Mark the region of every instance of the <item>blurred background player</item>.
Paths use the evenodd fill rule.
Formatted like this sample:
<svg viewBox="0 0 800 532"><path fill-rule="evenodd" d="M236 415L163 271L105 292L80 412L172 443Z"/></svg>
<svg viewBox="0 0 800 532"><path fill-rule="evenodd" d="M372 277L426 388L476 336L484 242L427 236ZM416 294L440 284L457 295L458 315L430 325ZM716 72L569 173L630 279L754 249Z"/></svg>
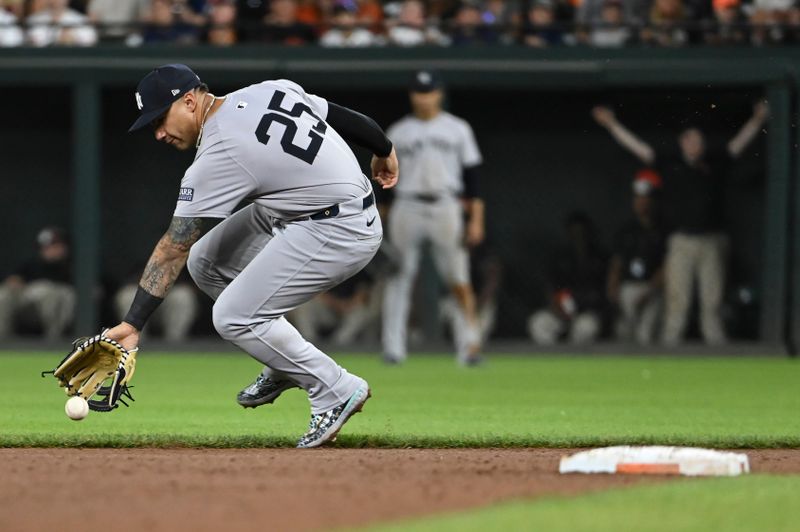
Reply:
<svg viewBox="0 0 800 532"><path fill-rule="evenodd" d="M528 320L528 331L535 343L542 345L552 345L565 338L572 344L580 345L594 342L602 331L606 300L604 294L604 287L606 272L606 256L598 244L594 225L586 214L580 211L569 214L565 223L567 241L563 249L556 253L551 269L548 290L549 306L534 313Z"/></svg>
<svg viewBox="0 0 800 532"><path fill-rule="evenodd" d="M65 232L57 227L45 227L37 234L38 254L24 264L8 277L0 288L0 338L6 337L13 329L14 324L19 322L27 328L40 327L46 338L53 339L61 337L72 323L75 311L76 295L72 283L69 243Z"/></svg>
<svg viewBox="0 0 800 532"><path fill-rule="evenodd" d="M454 321L453 335L459 362L469 365L479 362L480 338L474 293L469 280L469 261L467 248L480 244L484 238L484 204L477 194L477 169L483 160L471 128L467 122L443 110L443 81L437 72L419 71L413 77L410 88L412 113L391 126L386 132L396 147L403 174L394 195L394 201L388 216L389 238L398 253L399 269L388 281L385 292L383 312L383 338L384 360L389 363L403 362L407 354L407 327L412 289L419 263L421 246L426 241L430 242L437 269L457 301L459 310ZM469 221L464 222L465 207Z"/></svg>
<svg viewBox="0 0 800 532"><path fill-rule="evenodd" d="M724 147L708 149L705 136L697 127L688 127L679 133L675 147L657 151L621 124L611 109L604 107L595 107L592 112L595 120L610 133L617 142L649 166L655 166L663 178L663 205L667 223L673 230L668 239L665 273L666 307L663 342L673 346L683 339L693 295L695 277L698 282L700 309L700 326L705 342L712 345L723 344L727 340L722 321L721 312L727 267L728 236L723 231L724 213L724 187L731 165L754 139L767 119L768 107L763 102L755 105L753 115Z"/></svg>
<svg viewBox="0 0 800 532"><path fill-rule="evenodd" d="M609 302L617 308L616 335L619 340L650 344L655 338L663 310L664 261L666 241L666 233L658 209L657 197L662 185L660 176L652 170L646 169L637 173L632 185L633 197L632 202L633 218L622 226L616 234L608 275L607 290Z"/></svg>

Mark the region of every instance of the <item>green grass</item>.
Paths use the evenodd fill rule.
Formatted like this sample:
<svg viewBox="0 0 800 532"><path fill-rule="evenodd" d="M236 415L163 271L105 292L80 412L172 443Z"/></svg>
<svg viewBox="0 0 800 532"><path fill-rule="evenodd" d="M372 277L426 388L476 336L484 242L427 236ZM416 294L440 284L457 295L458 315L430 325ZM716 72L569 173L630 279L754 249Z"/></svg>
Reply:
<svg viewBox="0 0 800 532"><path fill-rule="evenodd" d="M344 446L425 447L534 446L596 446L616 444L686 444L728 448L800 446L800 362L786 359L711 359L548 357L493 356L483 369L459 369L450 357L419 355L401 367L384 367L374 356L335 356L344 366L368 379L374 393L363 414L350 421L336 444ZM235 404L234 395L258 373L259 365L244 354L161 354L144 352L138 359L133 406L107 414L93 413L82 422L73 422L63 414L65 396L52 377L40 378L39 371L53 368L62 355L4 353L0 356L0 446L198 446L221 447L292 446L308 424L308 403L301 390L291 390L274 405L245 410Z"/></svg>
<svg viewBox="0 0 800 532"><path fill-rule="evenodd" d="M612 532L631 531L673 532L744 531L796 532L800 520L800 507L797 503L797 494L800 489L800 476L757 476L719 479L686 480L665 484L614 490L569 498L563 497L513 502L451 515L408 521L393 525L370 527L371 531L434 531L539 530L551 532L570 531Z"/></svg>

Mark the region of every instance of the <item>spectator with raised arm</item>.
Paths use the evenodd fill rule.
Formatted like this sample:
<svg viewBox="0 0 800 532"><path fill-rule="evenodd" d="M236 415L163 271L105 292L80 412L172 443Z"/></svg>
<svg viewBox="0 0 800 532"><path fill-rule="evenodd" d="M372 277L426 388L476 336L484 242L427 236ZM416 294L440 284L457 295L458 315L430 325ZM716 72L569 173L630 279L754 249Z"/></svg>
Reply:
<svg viewBox="0 0 800 532"><path fill-rule="evenodd" d="M722 149L708 148L704 134L696 127L686 128L679 134L674 148L657 150L621 124L612 110L606 107L595 107L592 112L595 120L611 134L614 139L647 166L655 166L663 178L663 205L666 221L673 230L668 239L665 273L666 307L663 341L670 345L678 344L683 338L692 301L695 278L698 282L701 333L708 344L725 344L726 336L720 314L725 283L728 240L723 228L724 186L731 165L755 138L767 119L768 108L765 102L755 104L752 116Z"/></svg>

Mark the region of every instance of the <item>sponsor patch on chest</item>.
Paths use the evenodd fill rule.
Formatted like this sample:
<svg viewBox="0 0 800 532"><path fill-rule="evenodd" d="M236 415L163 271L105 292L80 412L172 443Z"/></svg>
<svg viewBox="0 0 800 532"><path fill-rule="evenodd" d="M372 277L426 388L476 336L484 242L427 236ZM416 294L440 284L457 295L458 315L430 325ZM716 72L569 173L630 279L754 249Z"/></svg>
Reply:
<svg viewBox="0 0 800 532"><path fill-rule="evenodd" d="M189 202L193 200L194 189L187 187L181 187L179 190L178 201L187 201Z"/></svg>

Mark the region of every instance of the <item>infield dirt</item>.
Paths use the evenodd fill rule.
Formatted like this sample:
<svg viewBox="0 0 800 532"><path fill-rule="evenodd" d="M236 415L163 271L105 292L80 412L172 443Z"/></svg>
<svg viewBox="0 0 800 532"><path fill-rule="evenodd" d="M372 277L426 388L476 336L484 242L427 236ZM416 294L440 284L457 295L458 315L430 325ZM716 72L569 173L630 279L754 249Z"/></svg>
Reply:
<svg viewBox="0 0 800 532"><path fill-rule="evenodd" d="M61 530L69 522L85 530L109 528L119 532L138 530L158 531L247 529L310 530L375 523L481 506L505 500L558 494L568 495L639 483L661 482L670 477L591 475L560 475L557 471L559 457L573 450L557 449L340 449L303 450L281 449L0 449L0 531ZM752 472L800 474L800 449L740 451L749 454Z"/></svg>

